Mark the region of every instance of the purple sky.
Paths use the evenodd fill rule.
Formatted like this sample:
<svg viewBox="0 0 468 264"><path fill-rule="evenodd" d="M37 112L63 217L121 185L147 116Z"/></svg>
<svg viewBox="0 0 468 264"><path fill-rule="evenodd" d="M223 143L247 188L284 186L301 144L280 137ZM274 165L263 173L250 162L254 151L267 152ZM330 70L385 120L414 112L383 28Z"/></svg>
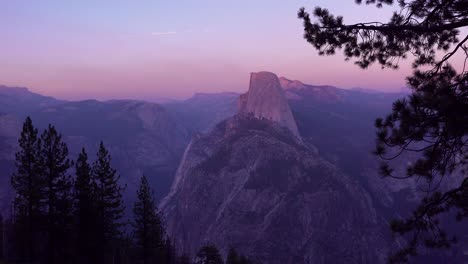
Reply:
<svg viewBox="0 0 468 264"><path fill-rule="evenodd" d="M330 84L346 88L357 87L398 91L405 85L404 77L411 72L408 63L403 63L400 71L384 70L376 66L364 72L349 62L344 62L342 56L322 57L302 38L302 25L295 14L302 5L311 10L315 6L327 7L337 14L344 15L346 23L361 20L387 20L391 10L354 5L354 0L322 0L318 1L282 0L257 0L221 1L217 0L191 1L144 0L136 1L72 1L47 0L39 1L3 1L0 10L0 32L2 39L0 46L0 84L30 87L32 91L67 99L96 98L100 99L121 98L150 99L160 97L187 97L196 92L246 91L250 72L268 70L291 79L297 79L309 84Z"/></svg>

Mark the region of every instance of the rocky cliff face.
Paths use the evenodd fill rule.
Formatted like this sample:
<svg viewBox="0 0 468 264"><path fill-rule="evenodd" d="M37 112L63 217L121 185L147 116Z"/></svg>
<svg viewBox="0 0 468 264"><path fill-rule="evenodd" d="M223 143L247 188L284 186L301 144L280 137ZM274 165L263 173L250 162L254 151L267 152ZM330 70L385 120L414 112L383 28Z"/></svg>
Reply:
<svg viewBox="0 0 468 264"><path fill-rule="evenodd" d="M193 255L199 247L206 243L215 243L224 253L232 246L247 255L253 256L264 263L282 264L319 263L382 263L389 248L388 231L384 221L376 211L370 195L358 182L340 171L333 165L321 158L313 146L304 144L298 136L297 128L276 76L269 73L252 74L249 92L240 98L240 113L218 124L209 134L196 136L186 150L177 172L170 192L160 205L167 223L167 229L180 251Z"/></svg>
<svg viewBox="0 0 468 264"><path fill-rule="evenodd" d="M199 247L206 243L214 243L225 252L232 246L244 253L256 257L264 263L382 263L385 256L387 246L385 237L386 227L375 211L370 196L359 184L340 172L331 164L320 158L316 152L306 147L281 126L268 120L261 120L248 116L238 115L217 126L210 134L194 139L186 151L170 193L161 205L169 233L183 252L194 254Z"/></svg>
<svg viewBox="0 0 468 264"><path fill-rule="evenodd" d="M250 84L248 92L240 96L239 103L239 113L248 113L253 114L254 117L261 119L265 119L276 122L290 130L295 136L300 137L297 126L278 78L275 74L267 72L261 72L257 73L252 73L250 79Z"/></svg>
<svg viewBox="0 0 468 264"><path fill-rule="evenodd" d="M345 90L330 86L323 85L319 86L315 85L308 85L296 80L295 81L282 77L278 80L280 80L281 87L285 90L285 94L287 99L295 101L302 100L312 100L323 103L325 102L332 103L340 102L344 100L344 98L348 92Z"/></svg>
<svg viewBox="0 0 468 264"><path fill-rule="evenodd" d="M296 80L290 80L284 77L280 77L279 80L281 87L286 90L291 89L302 89L306 87L306 85L300 81Z"/></svg>

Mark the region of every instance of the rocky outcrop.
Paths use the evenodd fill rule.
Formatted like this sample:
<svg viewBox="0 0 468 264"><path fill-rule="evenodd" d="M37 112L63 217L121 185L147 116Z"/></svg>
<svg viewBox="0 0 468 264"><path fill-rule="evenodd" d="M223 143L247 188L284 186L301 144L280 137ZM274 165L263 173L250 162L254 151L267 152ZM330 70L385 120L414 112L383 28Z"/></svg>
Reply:
<svg viewBox="0 0 468 264"><path fill-rule="evenodd" d="M295 101L300 100L315 101L319 103L332 103L341 102L350 93L346 90L337 88L332 86L322 85L313 85L305 84L299 81L295 80L290 80L281 76L280 81L281 87L285 90L286 98Z"/></svg>
<svg viewBox="0 0 468 264"><path fill-rule="evenodd" d="M184 153L169 194L160 205L170 235L180 251L193 256L199 247L207 243L215 243L225 254L231 246L263 263L280 264L323 263L383 263L389 248L388 229L383 218L377 213L370 194L356 181L320 157L314 146L304 143L299 136L296 124L277 77L271 73L252 73L249 91L240 97L238 114L218 124L210 133L194 137Z"/></svg>
<svg viewBox="0 0 468 264"><path fill-rule="evenodd" d="M266 119L277 123L289 129L296 137L300 138L297 126L278 78L275 74L267 72L259 72L257 73L252 73L250 79L250 84L248 92L240 96L239 103L239 112L252 114L256 118Z"/></svg>
<svg viewBox="0 0 468 264"><path fill-rule="evenodd" d="M286 90L291 89L301 89L305 88L306 85L300 81L296 80L293 81L288 79L284 77L280 77L279 80L281 87Z"/></svg>

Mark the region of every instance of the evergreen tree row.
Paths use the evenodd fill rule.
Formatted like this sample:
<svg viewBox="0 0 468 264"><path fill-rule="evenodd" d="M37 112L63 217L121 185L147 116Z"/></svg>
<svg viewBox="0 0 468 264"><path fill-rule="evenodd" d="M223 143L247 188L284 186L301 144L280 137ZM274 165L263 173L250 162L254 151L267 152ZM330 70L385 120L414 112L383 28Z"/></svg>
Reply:
<svg viewBox="0 0 468 264"><path fill-rule="evenodd" d="M137 193L137 199L133 207L133 217L130 233L123 218L125 209L122 194L124 188L119 183L120 177L112 166L109 152L101 141L94 163L89 162L87 151L83 148L74 163L68 156L68 148L59 132L51 124L39 135L38 129L33 126L32 120L28 117L23 126L19 141L19 150L16 154L16 169L11 178L11 185L16 193L12 208L12 218L4 221L0 214L0 261L4 259L13 263L77 263L104 264L108 263L179 264L216 264L220 263L233 264L252 264L246 257L238 255L234 249L230 250L224 262L216 246L205 246L200 249L193 262L188 256L178 256L175 247L166 234L162 219L157 208L153 193L146 177L142 176Z"/></svg>
<svg viewBox="0 0 468 264"><path fill-rule="evenodd" d="M91 166L88 162L86 151L82 150L77 159L75 166L75 175L72 175L73 162L68 158L68 148L58 131L51 125L39 136L38 131L33 125L32 120L28 117L23 126L19 141L19 150L16 154L16 170L11 178L11 184L16 193L12 208L13 235L12 240L14 245L12 255L16 260L29 263L105 263L107 257L113 258L116 254L117 245L123 238L122 233L124 206L122 198L123 189L119 184L119 177L111 166L111 158L103 143L100 144L96 160Z"/></svg>

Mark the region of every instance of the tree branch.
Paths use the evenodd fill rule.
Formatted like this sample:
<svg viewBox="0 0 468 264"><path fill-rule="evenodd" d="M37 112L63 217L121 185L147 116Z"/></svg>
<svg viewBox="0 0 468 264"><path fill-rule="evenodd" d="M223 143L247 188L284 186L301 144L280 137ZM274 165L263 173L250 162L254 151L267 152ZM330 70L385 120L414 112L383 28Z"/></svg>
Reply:
<svg viewBox="0 0 468 264"><path fill-rule="evenodd" d="M342 25L336 28L342 30L351 30L355 29L362 30L372 30L384 32L395 31L409 31L421 33L435 33L450 30L456 29L462 27L468 26L468 17L455 22L451 23L434 26L425 25L394 25L390 24L374 25L369 25L369 23L361 23L350 25ZM330 27L319 27L322 29L330 29Z"/></svg>

